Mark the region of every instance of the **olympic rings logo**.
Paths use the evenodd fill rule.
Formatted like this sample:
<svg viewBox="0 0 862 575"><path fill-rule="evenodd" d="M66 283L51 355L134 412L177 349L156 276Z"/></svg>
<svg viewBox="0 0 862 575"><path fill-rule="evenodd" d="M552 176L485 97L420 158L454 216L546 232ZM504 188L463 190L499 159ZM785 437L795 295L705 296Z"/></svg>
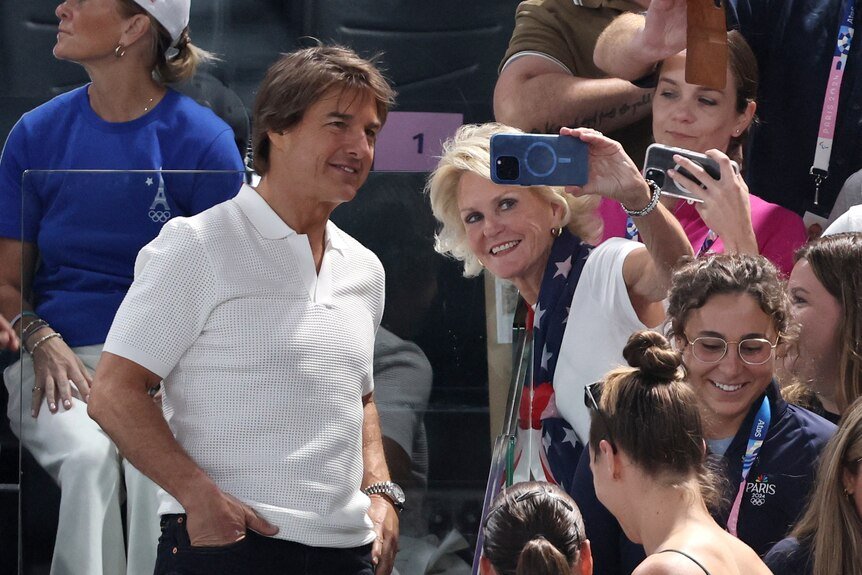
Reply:
<svg viewBox="0 0 862 575"><path fill-rule="evenodd" d="M149 210L149 216L152 221L156 223L164 223L168 221L171 217L171 211L165 211Z"/></svg>

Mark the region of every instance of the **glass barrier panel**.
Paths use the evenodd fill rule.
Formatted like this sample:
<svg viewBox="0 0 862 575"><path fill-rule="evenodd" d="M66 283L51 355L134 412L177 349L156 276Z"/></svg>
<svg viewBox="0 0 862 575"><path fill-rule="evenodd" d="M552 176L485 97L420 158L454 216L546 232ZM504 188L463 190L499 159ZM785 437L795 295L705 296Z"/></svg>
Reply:
<svg viewBox="0 0 862 575"><path fill-rule="evenodd" d="M453 573L469 572L480 520L490 460L485 305L482 279L463 279L460 264L433 252L435 225L423 188L426 173L373 172L354 200L335 209L331 220L378 255L386 272L386 307L374 349L375 392L387 459L393 478L404 486L408 500L401 522L401 543L396 563L401 574L418 573L434 568ZM25 305L17 304L17 311L33 309L52 328L26 330L35 317L25 316L25 338L29 349L36 347L37 361L51 347L66 351L70 362L92 373L114 314L132 280L136 255L172 217L189 215L234 194L243 176L238 173L151 171L29 171L22 180L21 251ZM26 354L6 371L9 419L15 436L21 439L20 483L21 489L20 537L24 572L48 568L52 560L64 560L64 545L76 535L65 536L63 518L70 512L76 533L102 506L116 552L104 555L119 563L127 546L129 562L142 553L124 507L134 488L116 450L88 415L75 385L70 410L58 402L53 413L42 397L37 419L32 417L33 399L48 385L36 375L31 357ZM69 467L68 460L81 451L84 463ZM76 440L82 428L93 431L91 439ZM95 468L104 468L106 477L92 479ZM46 338L54 329L63 336Z"/></svg>
<svg viewBox="0 0 862 575"><path fill-rule="evenodd" d="M148 518L126 513L125 503L140 495L148 505L155 501L155 488L141 488L141 476L127 467L108 438L87 415L86 394L113 317L133 279L135 259L140 249L156 237L167 220L181 216L191 216L235 196L246 175L233 171L73 171L30 170L22 178L20 219L18 223L20 243L17 284L21 286L18 305L23 341L28 352L6 369L7 409L12 432L20 441L20 559L23 572L46 570L53 563L55 569L84 573L117 573L125 571L127 552L130 566L150 562L141 572L152 571L159 523L154 509ZM64 400L64 389L72 396Z"/></svg>
<svg viewBox="0 0 862 575"><path fill-rule="evenodd" d="M373 172L355 200L334 211L333 220L372 249L382 261L388 277L387 303L376 351L377 398L390 468L409 491L397 564L402 575L432 570L453 574L470 571L491 459L492 441L499 430L509 378L511 341L485 326L500 319L480 279L463 279L461 264L433 252L434 221L422 190L428 164L406 164L407 173ZM199 67L193 79L170 86L211 109L233 129L238 150L245 157L251 138L251 112L260 81L279 54L323 40L349 46L365 57L382 52L381 67L398 92L396 112L421 114L425 123L398 127L394 115L377 157L379 170L393 163L386 139L395 131L406 139L387 142L400 158L429 160L439 153L440 117L458 116L466 123L493 121L492 98L497 69L511 33L518 0L482 0L477 3L416 3L407 10L382 13L372 1L209 0L192 2L190 18L191 42L220 57ZM70 346L90 348L105 336L116 307L128 288L137 251L171 218L202 209L203 204L174 200L171 188L219 189L231 175L154 172L67 172L33 171L24 176L22 216L26 226L11 236L22 240L21 260L27 262L25 293L42 295L35 303ZM18 438L38 438L27 426L34 374L29 356L6 352L0 359L6 374L8 424L0 428L0 575L17 548L21 573L45 572L54 554L60 502L56 463L39 464L28 449L18 449ZM7 73L0 89L0 137L3 141L21 114L90 80L82 66L53 58L57 1L6 2L0 19L5 35ZM9 320L25 309L19 300L0 311ZM84 366L91 370L99 355L94 347ZM382 203L374 197L379 189L390 189ZM49 446L61 445L62 435L45 440ZM56 347L58 338L50 338L40 345ZM71 412L83 412L76 397ZM122 497L127 486L116 484ZM82 502L93 495L77 494Z"/></svg>
<svg viewBox="0 0 862 575"><path fill-rule="evenodd" d="M434 237L437 225L423 190L427 172L372 172L354 200L337 207L331 220L378 255L386 274L386 306L376 345L374 366L375 392L389 468L396 482L407 484L407 507L401 517L401 533L396 566L402 575L430 572L468 573L477 536L490 458L485 304L482 278L464 279L462 264L434 252Z"/></svg>

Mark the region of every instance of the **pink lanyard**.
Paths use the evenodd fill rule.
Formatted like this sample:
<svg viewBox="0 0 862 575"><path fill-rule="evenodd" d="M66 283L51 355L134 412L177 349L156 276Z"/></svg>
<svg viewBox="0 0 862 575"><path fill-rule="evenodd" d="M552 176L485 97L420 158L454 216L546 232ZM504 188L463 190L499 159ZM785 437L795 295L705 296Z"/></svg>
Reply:
<svg viewBox="0 0 862 575"><path fill-rule="evenodd" d="M819 206L819 192L822 181L828 177L828 172L838 111L839 97L847 60L854 32L854 25L855 9L853 0L845 0L841 23L839 27L833 59L825 95L813 163L809 171L814 178L815 186L814 206Z"/></svg>

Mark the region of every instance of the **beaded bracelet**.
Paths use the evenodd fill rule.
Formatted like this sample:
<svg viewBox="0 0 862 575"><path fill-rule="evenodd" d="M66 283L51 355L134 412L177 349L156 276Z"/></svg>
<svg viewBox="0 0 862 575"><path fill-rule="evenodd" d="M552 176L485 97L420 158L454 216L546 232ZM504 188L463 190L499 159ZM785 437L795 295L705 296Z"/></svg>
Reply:
<svg viewBox="0 0 862 575"><path fill-rule="evenodd" d="M10 326L14 328L15 324L19 321L26 317L37 317L37 314L29 310L25 310L15 316L10 323Z"/></svg>
<svg viewBox="0 0 862 575"><path fill-rule="evenodd" d="M661 189L655 181L649 179L645 179L651 191L651 197L649 202L643 209L637 210L630 210L625 205L621 205L626 214L631 217L642 217L652 212L658 204L661 192Z"/></svg>
<svg viewBox="0 0 862 575"><path fill-rule="evenodd" d="M51 338L58 337L62 340L62 335L58 332L53 332L46 335L39 339L32 347L29 351L30 355L33 356L40 345Z"/></svg>
<svg viewBox="0 0 862 575"><path fill-rule="evenodd" d="M46 327L50 327L46 321L41 319L37 319L27 324L22 331L21 337L22 341L26 342L29 338L33 336L39 330Z"/></svg>

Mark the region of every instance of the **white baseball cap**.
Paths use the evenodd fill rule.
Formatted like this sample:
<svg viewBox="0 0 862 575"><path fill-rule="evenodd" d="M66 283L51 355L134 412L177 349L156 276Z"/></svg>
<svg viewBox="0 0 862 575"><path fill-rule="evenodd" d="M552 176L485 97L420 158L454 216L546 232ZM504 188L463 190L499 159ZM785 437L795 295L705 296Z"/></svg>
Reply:
<svg viewBox="0 0 862 575"><path fill-rule="evenodd" d="M155 18L167 31L170 35L172 40L172 46L176 45L184 29L188 26L190 10L190 0L133 0Z"/></svg>

